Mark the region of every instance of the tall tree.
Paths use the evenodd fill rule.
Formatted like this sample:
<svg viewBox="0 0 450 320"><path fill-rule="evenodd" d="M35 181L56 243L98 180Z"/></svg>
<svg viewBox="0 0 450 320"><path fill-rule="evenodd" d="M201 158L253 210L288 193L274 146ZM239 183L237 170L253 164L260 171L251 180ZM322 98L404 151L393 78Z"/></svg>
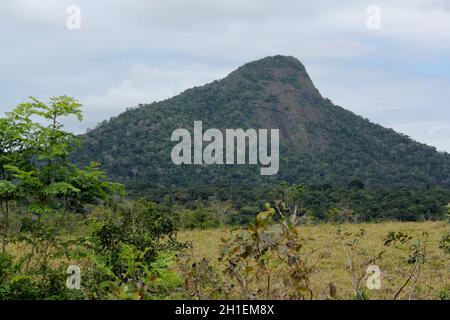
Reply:
<svg viewBox="0 0 450 320"><path fill-rule="evenodd" d="M120 185L106 181L104 174L98 168L98 163L93 162L83 168L76 166L68 157L71 151L79 145L78 140L74 134L63 130L62 118L75 116L78 120L82 121L81 104L72 97L61 96L50 99L48 105L32 97L30 102L20 104L11 112L7 113L6 117L1 119L0 125L2 130L0 141L0 201L2 213L2 249L5 253L5 247L8 240L11 204L15 202L17 211L21 213L23 234L29 235L25 239L30 245L31 249L25 269L28 270L39 240L43 235L55 237L58 230L46 231L46 222L53 220L58 216L64 219L64 213L82 211L86 204L106 201L112 193L122 193L123 189Z"/></svg>

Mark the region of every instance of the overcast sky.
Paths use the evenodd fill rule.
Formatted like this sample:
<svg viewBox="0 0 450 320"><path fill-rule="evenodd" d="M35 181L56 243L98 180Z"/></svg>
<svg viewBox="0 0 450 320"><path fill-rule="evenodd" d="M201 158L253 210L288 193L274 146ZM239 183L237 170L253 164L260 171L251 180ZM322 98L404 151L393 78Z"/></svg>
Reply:
<svg viewBox="0 0 450 320"><path fill-rule="evenodd" d="M440 150L450 151L450 0L365 1L361 0L331 1L267 0L151 0L147 1L129 0L0 0L0 110L2 114L31 95L41 99L64 94L74 96L84 104L85 119L82 124L68 123L74 132L82 132L102 121L140 103L147 103L170 97L188 88L221 78L244 63L270 55L282 54L295 56L304 64L319 91L335 103L385 126L406 134L419 141L435 146ZM77 5L81 10L81 30L68 30L67 23L69 5ZM374 16L366 12L370 5L377 5L381 10L379 29L368 29L366 20Z"/></svg>

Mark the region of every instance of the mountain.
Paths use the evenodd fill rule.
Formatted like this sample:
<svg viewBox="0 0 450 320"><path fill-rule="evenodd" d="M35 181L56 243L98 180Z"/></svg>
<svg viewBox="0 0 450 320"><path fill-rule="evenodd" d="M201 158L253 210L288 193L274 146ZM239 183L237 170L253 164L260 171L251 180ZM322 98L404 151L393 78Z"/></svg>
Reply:
<svg viewBox="0 0 450 320"><path fill-rule="evenodd" d="M90 160L98 161L111 178L123 183L131 190L145 190L162 187L226 186L236 185L252 187L265 186L284 181L302 183L309 185L345 185L356 179L369 186L419 186L447 184L450 178L450 154L437 152L435 148L414 141L406 136L376 124L334 104L328 98L323 98L312 82L302 63L293 57L273 56L245 64L221 80L187 90L171 99L139 106L101 123L94 129L82 136L83 146L73 157L77 162L86 163ZM253 165L175 165L171 160L171 150L178 143L170 141L174 129L183 128L193 131L194 121L202 121L204 130L208 128L279 129L280 137L280 161L278 174L270 176L260 175L260 167Z"/></svg>

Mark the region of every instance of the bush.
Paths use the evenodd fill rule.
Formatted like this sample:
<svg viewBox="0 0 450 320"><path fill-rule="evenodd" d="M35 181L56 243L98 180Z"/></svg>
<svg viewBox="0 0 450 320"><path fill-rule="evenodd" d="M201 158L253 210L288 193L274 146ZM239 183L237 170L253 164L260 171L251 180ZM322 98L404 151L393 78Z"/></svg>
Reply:
<svg viewBox="0 0 450 320"><path fill-rule="evenodd" d="M179 213L179 226L184 229L206 229L218 227L220 224L219 220L213 216L210 212L203 208L198 208L193 210L188 209L184 210Z"/></svg>
<svg viewBox="0 0 450 320"><path fill-rule="evenodd" d="M241 229L239 233L233 233L229 239L222 239L223 243L220 256L221 268L216 268L207 258L196 258L192 251L184 251L179 261L185 280L185 288L186 292L198 299L230 298L235 299L312 299L313 295L310 285L310 278L315 269L313 264L309 264L306 257L313 253L303 251L303 239L299 237L297 230L288 218L274 222L272 219L276 211L266 203L265 210L257 215L253 223Z"/></svg>
<svg viewBox="0 0 450 320"><path fill-rule="evenodd" d="M106 210L95 213L95 221L93 236L87 239L87 251L83 254L88 259L90 274L86 276L92 287L101 288L96 292L85 292L92 298L136 298L140 299L149 297L151 284L162 275L169 277L161 271L161 267L156 269L154 264L158 262L159 254L163 252L169 252L179 250L183 245L176 241L175 225L173 221L166 213L159 210L154 203L143 200L127 203L113 212Z"/></svg>

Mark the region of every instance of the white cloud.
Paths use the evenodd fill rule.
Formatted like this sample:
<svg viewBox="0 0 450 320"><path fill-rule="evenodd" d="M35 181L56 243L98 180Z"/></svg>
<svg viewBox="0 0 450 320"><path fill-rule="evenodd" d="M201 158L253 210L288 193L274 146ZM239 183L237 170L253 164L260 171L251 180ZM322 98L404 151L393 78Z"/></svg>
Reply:
<svg viewBox="0 0 450 320"><path fill-rule="evenodd" d="M422 121L420 122L416 122L402 123L394 124L394 127L399 131L412 137L416 140L429 145L435 146L438 150L443 151L450 151L450 142L448 137L450 137L450 126L449 122L439 121Z"/></svg>
<svg viewBox="0 0 450 320"><path fill-rule="evenodd" d="M112 116L115 116L127 108L134 107L142 103L148 103L165 99L180 93L186 89L207 83L223 77L231 70L219 69L214 69L202 64L193 64L165 63L167 64L156 66L143 65L141 64L132 66L129 71L126 80L121 81L118 85L108 88L106 92L102 94L91 95L81 100L84 106L84 112L87 124L92 128L97 123ZM68 123L74 130L79 131L82 129L73 122Z"/></svg>
<svg viewBox="0 0 450 320"><path fill-rule="evenodd" d="M344 67L327 67L322 65L310 68L310 73L323 95L331 98L333 102L383 125L410 136L414 139L435 146L441 150L450 150L450 115L448 111L450 98L450 79L434 76L387 69L381 70L375 68L371 70L356 68L350 70Z"/></svg>
<svg viewBox="0 0 450 320"><path fill-rule="evenodd" d="M65 24L66 18L66 10L68 2L64 0L47 0L43 1L27 0L15 0L13 1L8 0L0 2L0 16L4 19L9 18L33 28L40 27L50 27L57 28Z"/></svg>

